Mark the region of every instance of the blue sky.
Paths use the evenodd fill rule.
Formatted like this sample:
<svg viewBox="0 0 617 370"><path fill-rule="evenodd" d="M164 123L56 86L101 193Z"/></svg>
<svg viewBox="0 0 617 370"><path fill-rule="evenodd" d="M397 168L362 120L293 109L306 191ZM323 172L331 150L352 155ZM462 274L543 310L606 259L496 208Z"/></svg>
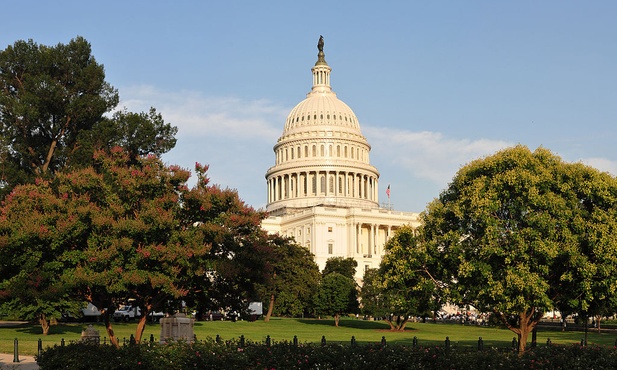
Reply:
<svg viewBox="0 0 617 370"><path fill-rule="evenodd" d="M67 42L79 35L91 42L94 57L105 66L107 81L119 90L122 107L138 112L155 107L167 121L179 128L177 147L163 157L166 162L192 169L195 162L209 164L212 182L238 190L241 198L257 209L266 205L265 171L274 164L273 146L282 132L286 116L311 88L312 79L310 69L316 60L318 35L324 35L326 60L333 69L331 79L333 89L357 114L364 135L372 146L371 162L380 172L380 202L387 202L385 188L391 183L391 203L396 210L419 212L440 194L459 168L472 160L519 143L531 148L546 147L570 162L580 161L617 175L617 72L617 2L613 1L335 1L324 2L268 1L42 1L23 0L4 3L0 34L0 49L27 38L48 46Z"/></svg>

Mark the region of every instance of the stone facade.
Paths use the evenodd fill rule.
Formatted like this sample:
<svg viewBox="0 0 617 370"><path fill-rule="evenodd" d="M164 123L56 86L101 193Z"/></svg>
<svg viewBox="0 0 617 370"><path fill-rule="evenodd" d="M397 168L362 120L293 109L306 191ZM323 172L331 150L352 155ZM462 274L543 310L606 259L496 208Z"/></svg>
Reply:
<svg viewBox="0 0 617 370"><path fill-rule="evenodd" d="M184 341L189 343L193 342L195 337L194 332L194 320L181 313L177 313L170 317L165 317L160 320L160 343L165 343L169 341Z"/></svg>

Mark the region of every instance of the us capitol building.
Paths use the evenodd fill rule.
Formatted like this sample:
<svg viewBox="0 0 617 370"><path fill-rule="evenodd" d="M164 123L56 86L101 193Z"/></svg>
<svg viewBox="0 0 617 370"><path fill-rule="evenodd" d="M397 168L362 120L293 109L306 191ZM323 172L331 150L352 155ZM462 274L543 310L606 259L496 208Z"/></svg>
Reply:
<svg viewBox="0 0 617 370"><path fill-rule="evenodd" d="M282 134L273 148L275 155L275 165L269 168L265 176L267 181L267 210L269 217L262 222L262 227L269 232L291 237L315 255L316 262L322 271L328 258L335 257L354 258L358 264L356 280L361 281L365 270L378 267L382 257L384 244L400 226L408 224L415 228L419 225L417 213L395 211L379 206L379 172L369 161L371 147L362 133L356 116L349 106L337 98L330 85L331 67L327 64L323 50L323 37L320 37L318 45L318 60L312 68L313 86L307 97L293 108L287 118Z"/></svg>

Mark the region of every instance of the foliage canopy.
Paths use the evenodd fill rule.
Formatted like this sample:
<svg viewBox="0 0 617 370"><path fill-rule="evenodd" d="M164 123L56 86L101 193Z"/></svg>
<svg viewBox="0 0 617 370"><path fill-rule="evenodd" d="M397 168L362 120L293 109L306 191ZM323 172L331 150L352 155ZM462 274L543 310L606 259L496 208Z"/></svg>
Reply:
<svg viewBox="0 0 617 370"><path fill-rule="evenodd" d="M115 108L119 101L118 91L105 81L105 69L91 54L91 45L82 37L76 37L67 44L52 46L39 45L33 41L18 41L0 52L0 198L9 193L14 186L31 182L38 177L47 177L66 167L83 168L91 165L94 152L99 149L109 150L118 145L122 146L134 157L149 154L159 155L173 148L177 129L164 122L161 116L152 108L148 114L118 111L110 117L104 116Z"/></svg>
<svg viewBox="0 0 617 370"><path fill-rule="evenodd" d="M198 184L190 190L186 185L189 172L176 166L165 166L157 156L141 157L134 164L127 152L118 147L110 153L98 151L94 167L58 173L52 180L40 180L36 183L19 186L6 198L0 211L0 255L5 262L0 268L4 277L0 292L5 299L19 297L25 286L38 294L38 298L56 302L56 312L64 308L61 301L51 299L50 294L62 292L69 298L86 300L104 310L110 338L114 338L108 316L114 307L130 298L142 307L143 316L136 332L136 339L140 338L147 313L154 309L161 308L170 300L184 300L195 306L215 304L219 307L237 307L254 294L254 286L268 273L269 248L265 234L259 226L262 214L243 204L236 192L208 184L205 167L197 165ZM35 302L22 300L22 304L35 306Z"/></svg>
<svg viewBox="0 0 617 370"><path fill-rule="evenodd" d="M524 350L528 334L536 325L543 313L559 304L579 307L584 310L614 294L617 284L615 259L617 255L617 183L612 176L583 165L566 163L546 149L540 148L532 152L521 145L472 162L460 170L440 197L431 203L424 214L422 231L427 250L431 250L439 264L430 273L439 279L442 290L452 302L461 305L471 305L482 311L496 313L519 337L519 349Z"/></svg>

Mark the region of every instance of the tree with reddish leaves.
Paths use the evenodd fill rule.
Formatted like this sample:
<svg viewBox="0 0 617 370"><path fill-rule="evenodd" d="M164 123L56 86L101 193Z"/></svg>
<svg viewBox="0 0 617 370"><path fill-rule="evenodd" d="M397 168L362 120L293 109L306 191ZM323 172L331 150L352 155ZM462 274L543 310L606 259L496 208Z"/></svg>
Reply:
<svg viewBox="0 0 617 370"><path fill-rule="evenodd" d="M48 271L45 286L56 286L70 298L81 298L102 309L106 327L112 343L119 345L110 321L114 307L132 298L140 306L142 315L136 329L135 340L141 340L148 313L161 308L169 301L201 301L215 290L226 301L243 299L251 292L251 285L267 273L266 260L268 247L263 243L265 235L258 226L262 215L243 204L236 192L209 185L205 167L197 166L198 184L190 190L186 184L190 172L175 166L165 166L157 156L141 157L134 163L127 152L118 148L109 153L97 152L94 167L58 174L51 180L41 180L35 184L16 187L6 199L0 212L0 254L7 262L2 267L5 278L0 291L8 299L15 291L9 287L22 285L40 271ZM28 214L26 221L19 221L24 212ZM39 292L42 298L47 291L44 286ZM10 254L20 257L11 261Z"/></svg>
<svg viewBox="0 0 617 370"><path fill-rule="evenodd" d="M183 197L182 217L191 221L202 230L211 248L202 270L198 274L186 275L186 283L190 292L185 299L188 305L195 307L200 315L210 310L226 309L240 313L246 311L249 302L257 297L257 285L266 281L272 272L273 248L268 241L268 235L261 227L261 221L266 215L262 212L257 212L242 201L235 190L223 189L216 185L210 185L209 180L205 175L207 167L196 164L198 179L197 185Z"/></svg>

